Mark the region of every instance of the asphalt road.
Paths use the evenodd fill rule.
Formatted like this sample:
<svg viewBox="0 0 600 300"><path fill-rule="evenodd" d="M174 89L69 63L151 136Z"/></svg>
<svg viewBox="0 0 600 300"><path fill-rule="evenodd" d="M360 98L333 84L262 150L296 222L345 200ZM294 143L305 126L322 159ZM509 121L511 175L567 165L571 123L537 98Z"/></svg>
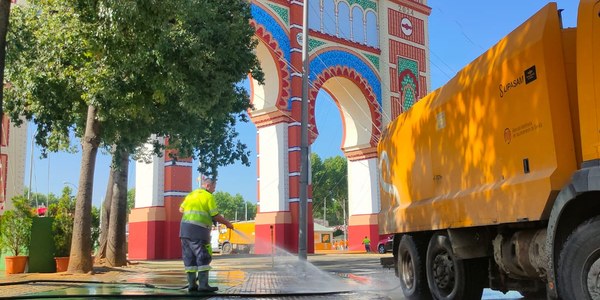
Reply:
<svg viewBox="0 0 600 300"><path fill-rule="evenodd" d="M404 299L398 280L393 269L383 268L380 263L380 258L393 256L391 253L383 254L329 253L309 255L307 259L309 266L305 272L308 276L317 275L324 279L323 274L330 276L333 283L335 278L342 278L345 282L349 282L351 288L373 295L380 296L380 299ZM285 265L297 260L296 256L291 256L286 259L279 257L274 258L239 255L216 255L211 265L217 269L221 266L242 265L249 270L255 270L274 268L281 268ZM523 299L519 292L510 292L506 294L491 290L485 289L482 299L490 300L495 299ZM327 285L329 281L321 279L322 284ZM299 278L302 271L298 270ZM298 269L297 265L292 267ZM347 286L341 287L347 289Z"/></svg>

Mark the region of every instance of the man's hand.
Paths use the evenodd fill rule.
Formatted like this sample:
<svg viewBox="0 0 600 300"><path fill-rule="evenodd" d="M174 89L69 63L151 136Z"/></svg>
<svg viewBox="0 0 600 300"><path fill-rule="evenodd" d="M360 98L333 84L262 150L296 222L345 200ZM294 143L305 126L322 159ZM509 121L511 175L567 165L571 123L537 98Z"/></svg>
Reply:
<svg viewBox="0 0 600 300"><path fill-rule="evenodd" d="M230 222L228 220L226 224L225 224L227 228L228 228L233 230L234 228L233 224Z"/></svg>
<svg viewBox="0 0 600 300"><path fill-rule="evenodd" d="M219 214L213 217L213 221L217 221L218 222L221 224L225 225L226 227L230 229L234 229L234 228L231 222L223 217L223 216Z"/></svg>

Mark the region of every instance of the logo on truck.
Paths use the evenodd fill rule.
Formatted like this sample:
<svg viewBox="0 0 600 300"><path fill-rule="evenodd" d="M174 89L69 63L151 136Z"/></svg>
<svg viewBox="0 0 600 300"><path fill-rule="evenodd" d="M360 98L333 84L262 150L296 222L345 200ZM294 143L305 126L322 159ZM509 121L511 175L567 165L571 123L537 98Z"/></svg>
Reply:
<svg viewBox="0 0 600 300"><path fill-rule="evenodd" d="M529 84L537 79L536 66L534 65L524 71L524 74L504 84L499 84L500 96L501 98L505 96L509 91L516 88L524 83Z"/></svg>

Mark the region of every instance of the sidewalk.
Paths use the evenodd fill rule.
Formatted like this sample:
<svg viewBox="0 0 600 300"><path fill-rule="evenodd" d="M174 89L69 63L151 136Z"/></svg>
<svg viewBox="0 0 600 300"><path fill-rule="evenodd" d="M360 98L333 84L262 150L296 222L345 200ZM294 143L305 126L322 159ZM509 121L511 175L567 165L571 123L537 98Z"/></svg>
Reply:
<svg viewBox="0 0 600 300"><path fill-rule="evenodd" d="M210 273L210 284L219 287L219 294L211 295L209 299L225 299L232 296L242 296L249 299L267 297L273 299L292 296L296 299L403 299L393 270L383 269L379 264L379 258L392 255L356 253L331 250L324 251L308 256L307 262L300 262L297 256L215 255L211 265L213 269ZM93 295L97 297L105 295L125 295L129 297L159 296L163 298L196 298L207 295L189 294L183 287L187 284L183 270L183 263L179 260L166 260L162 261L145 261L133 262L129 267L117 268L94 267L95 274L64 274L66 273L0 275L0 297L61 297L61 295ZM46 282L51 280L70 281L74 283L58 282ZM34 283L14 284L25 281L38 281Z"/></svg>

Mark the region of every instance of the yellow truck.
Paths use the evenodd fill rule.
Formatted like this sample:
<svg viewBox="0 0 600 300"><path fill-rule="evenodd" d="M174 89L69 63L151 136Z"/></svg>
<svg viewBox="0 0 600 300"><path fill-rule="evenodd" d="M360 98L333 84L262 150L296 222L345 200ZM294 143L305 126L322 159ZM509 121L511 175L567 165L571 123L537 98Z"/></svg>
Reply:
<svg viewBox="0 0 600 300"><path fill-rule="evenodd" d="M255 220L250 221L242 221L233 223L234 230L229 229L223 225L220 225L219 237L218 241L221 254L242 253L254 253L255 235Z"/></svg>
<svg viewBox="0 0 600 300"><path fill-rule="evenodd" d="M543 295L553 299L600 299L600 0L583 0L579 2L577 28L563 28L556 3L550 3L458 73L445 85L426 96L386 127L378 144L381 208L379 220L381 234L394 234L393 261L404 295L409 299L480 299L485 287L501 291L516 290L525 295Z"/></svg>

